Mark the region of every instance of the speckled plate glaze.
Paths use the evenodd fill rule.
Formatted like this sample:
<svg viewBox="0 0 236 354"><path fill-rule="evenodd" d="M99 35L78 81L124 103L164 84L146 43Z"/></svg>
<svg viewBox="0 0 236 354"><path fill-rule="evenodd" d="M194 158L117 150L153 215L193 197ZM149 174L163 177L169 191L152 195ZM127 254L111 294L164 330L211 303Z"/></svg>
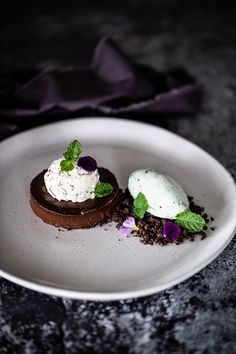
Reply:
<svg viewBox="0 0 236 354"><path fill-rule="evenodd" d="M12 137L0 144L0 230L0 275L20 285L49 294L89 300L115 300L149 295L172 286L188 278L203 268L219 255L231 240L235 231L236 221L236 190L234 181L228 172L211 156L195 145L163 129L140 123L125 120L102 118L87 118L62 122L41 127ZM137 168L155 168L175 178L183 187L189 195L193 195L198 203L206 207L207 212L216 219L212 224L216 229L210 230L208 238L202 241L199 239L192 243L188 241L179 246L171 245L165 247L144 245L135 237L123 238L113 224L88 230L61 231L44 223L33 214L29 204L29 188L32 178L45 168L64 151L66 145L77 137L84 145L84 153L95 157L99 165L109 168L116 176L121 187L125 187L130 173Z"/></svg>

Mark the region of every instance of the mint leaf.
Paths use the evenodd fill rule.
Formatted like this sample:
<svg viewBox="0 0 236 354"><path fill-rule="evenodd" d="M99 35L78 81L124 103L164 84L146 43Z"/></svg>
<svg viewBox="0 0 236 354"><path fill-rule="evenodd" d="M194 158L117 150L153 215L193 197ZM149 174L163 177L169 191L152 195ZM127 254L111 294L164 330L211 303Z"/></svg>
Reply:
<svg viewBox="0 0 236 354"><path fill-rule="evenodd" d="M135 209L134 207L133 212L133 214L135 218L139 219L143 219L144 216L146 211L145 211L141 209Z"/></svg>
<svg viewBox="0 0 236 354"><path fill-rule="evenodd" d="M66 160L70 161L74 161L72 154L70 152L66 151L63 155L65 159Z"/></svg>
<svg viewBox="0 0 236 354"><path fill-rule="evenodd" d="M140 192L134 200L133 207L133 213L136 218L141 219L144 217L145 213L148 209L149 206L146 198L144 194Z"/></svg>
<svg viewBox="0 0 236 354"><path fill-rule="evenodd" d="M82 151L82 147L80 142L77 140L75 140L69 144L66 151L63 155L65 159L61 161L60 165L61 169L61 171L65 171L67 172L73 170L74 166L74 162L78 159Z"/></svg>
<svg viewBox="0 0 236 354"><path fill-rule="evenodd" d="M204 226L206 225L206 223L204 219L201 215L188 211L184 211L186 212L182 212L177 215L175 220L176 224L177 224L184 229L186 229L191 232L193 233L202 231Z"/></svg>
<svg viewBox="0 0 236 354"><path fill-rule="evenodd" d="M100 198L110 195L113 191L113 186L111 184L107 183L100 183L96 185L95 189L94 193L95 191L95 196L99 198Z"/></svg>
<svg viewBox="0 0 236 354"><path fill-rule="evenodd" d="M82 147L80 142L77 140L75 140L69 144L66 151L63 155L64 156L66 160L76 161L79 157L82 151Z"/></svg>
<svg viewBox="0 0 236 354"><path fill-rule="evenodd" d="M69 171L73 170L74 166L74 163L72 161L68 160L65 160L65 159L60 162L61 171L69 172Z"/></svg>

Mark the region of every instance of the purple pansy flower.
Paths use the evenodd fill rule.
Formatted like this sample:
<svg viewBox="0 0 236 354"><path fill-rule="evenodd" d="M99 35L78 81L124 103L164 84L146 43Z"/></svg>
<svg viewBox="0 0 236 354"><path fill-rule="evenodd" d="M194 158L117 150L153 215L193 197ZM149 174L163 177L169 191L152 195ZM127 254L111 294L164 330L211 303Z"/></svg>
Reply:
<svg viewBox="0 0 236 354"><path fill-rule="evenodd" d="M166 221L163 226L163 236L167 238L170 241L175 241L180 235L181 234L181 230L179 226L173 222L171 221Z"/></svg>
<svg viewBox="0 0 236 354"><path fill-rule="evenodd" d="M78 166L81 167L88 172L92 173L93 172L97 169L97 163L95 159L93 157L89 156L82 156L78 161Z"/></svg>
<svg viewBox="0 0 236 354"><path fill-rule="evenodd" d="M133 230L134 231L138 231L140 229L136 226L134 217L128 217L123 223L120 227L119 229L120 233L124 236L127 236L131 234Z"/></svg>

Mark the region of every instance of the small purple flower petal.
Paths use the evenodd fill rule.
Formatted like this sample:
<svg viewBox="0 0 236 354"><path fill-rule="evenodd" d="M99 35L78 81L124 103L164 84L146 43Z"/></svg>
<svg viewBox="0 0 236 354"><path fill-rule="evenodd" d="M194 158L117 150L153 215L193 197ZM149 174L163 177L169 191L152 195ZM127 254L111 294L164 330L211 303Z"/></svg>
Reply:
<svg viewBox="0 0 236 354"><path fill-rule="evenodd" d="M181 234L181 230L179 226L173 222L171 221L166 221L163 226L163 235L165 238L166 236L168 240L173 241L177 239L180 235Z"/></svg>
<svg viewBox="0 0 236 354"><path fill-rule="evenodd" d="M129 228L133 229L136 225L135 226L135 221L134 217L128 217L123 223L122 225L127 228Z"/></svg>
<svg viewBox="0 0 236 354"><path fill-rule="evenodd" d="M134 217L129 217L123 222L122 227L121 225L119 229L120 233L124 236L126 236L130 235L133 231L137 231L140 229L136 226Z"/></svg>
<svg viewBox="0 0 236 354"><path fill-rule="evenodd" d="M123 226L120 226L119 230L120 232L123 236L127 236L130 235L133 229L132 228L128 228Z"/></svg>
<svg viewBox="0 0 236 354"><path fill-rule="evenodd" d="M79 167L81 167L88 172L94 172L97 168L97 163L95 159L93 157L89 156L84 156L79 159L77 164L78 164Z"/></svg>

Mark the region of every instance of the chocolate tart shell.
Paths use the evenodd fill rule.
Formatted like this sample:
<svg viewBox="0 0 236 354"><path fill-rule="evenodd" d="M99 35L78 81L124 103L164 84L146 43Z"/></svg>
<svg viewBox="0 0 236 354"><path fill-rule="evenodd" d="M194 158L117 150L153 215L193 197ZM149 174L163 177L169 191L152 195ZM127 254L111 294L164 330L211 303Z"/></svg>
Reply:
<svg viewBox="0 0 236 354"><path fill-rule="evenodd" d="M116 178L110 171L104 168L97 168L100 175L100 181L110 183L113 187L113 191L111 195L101 198L94 197L96 198L79 203L74 203L70 201L59 201L54 198L47 192L44 181L44 175L47 170L43 171L32 180L30 188L30 205L35 214L46 223L58 227L69 229L90 228L98 224L105 222L110 216L111 212L118 200L120 191Z"/></svg>

